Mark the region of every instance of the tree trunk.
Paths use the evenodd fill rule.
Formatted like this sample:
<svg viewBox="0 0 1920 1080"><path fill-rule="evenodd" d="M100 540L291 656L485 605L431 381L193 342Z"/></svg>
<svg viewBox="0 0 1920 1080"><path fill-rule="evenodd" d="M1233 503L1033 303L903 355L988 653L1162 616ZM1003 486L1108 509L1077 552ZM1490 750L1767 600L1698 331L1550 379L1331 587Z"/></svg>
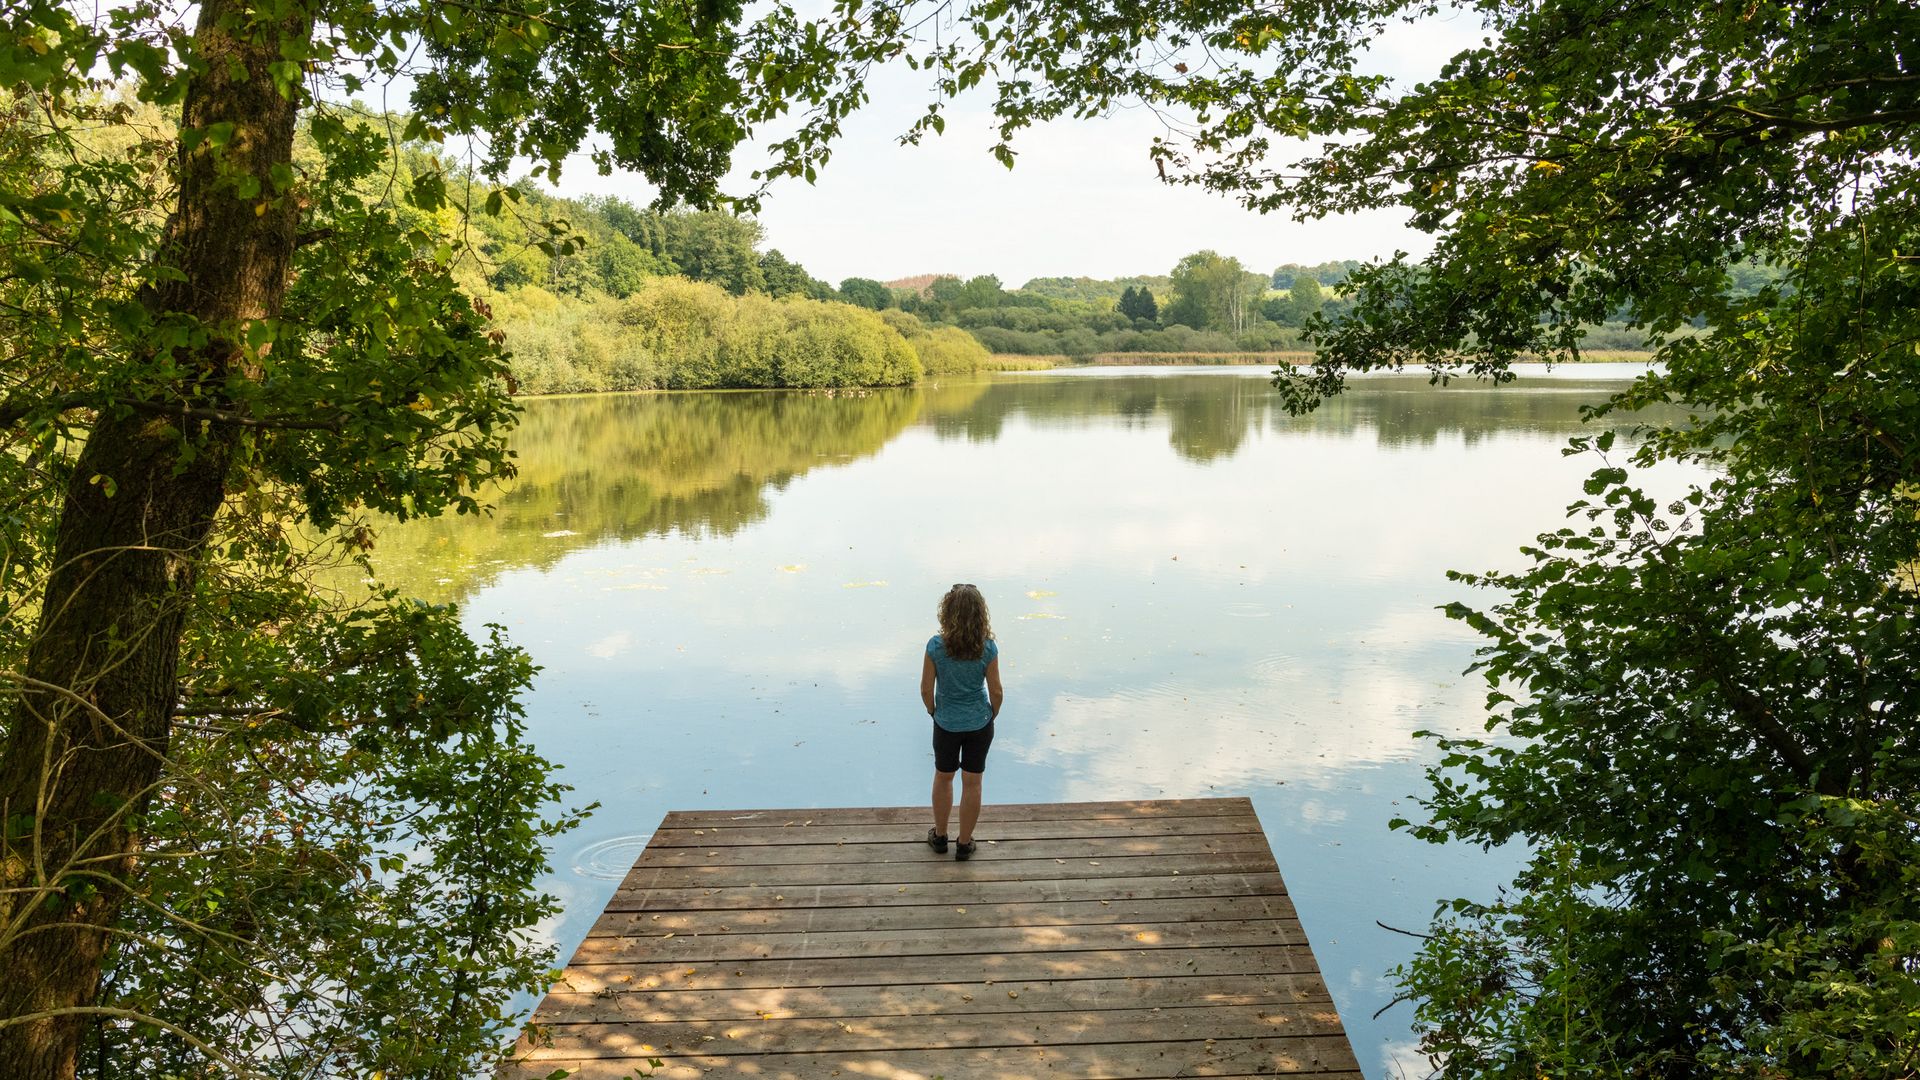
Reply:
<svg viewBox="0 0 1920 1080"><path fill-rule="evenodd" d="M270 168L290 164L299 88L283 94L267 72L284 36L305 32L303 20L256 22L243 0L204 0L194 38L202 70L193 77L183 108L182 130L231 123L233 136L223 149L207 143L179 157L180 199L167 224L159 258L180 274L145 291L141 301L158 318L189 316L206 330L205 343L177 354L181 382L122 416L103 411L81 451L65 500L38 631L31 647L22 696L0 755L0 803L6 824L0 845L0 986L0 1019L93 1005L109 940L140 845L136 816L162 776L176 691L180 641L204 546L224 496L239 428L166 414L190 397L195 408L223 408L226 379L256 374L240 346L249 323L281 312L298 219L292 198L274 199ZM71 1078L88 1015L70 1013L0 1027L0 1077ZM260 193L242 200L234 181L258 177Z"/></svg>

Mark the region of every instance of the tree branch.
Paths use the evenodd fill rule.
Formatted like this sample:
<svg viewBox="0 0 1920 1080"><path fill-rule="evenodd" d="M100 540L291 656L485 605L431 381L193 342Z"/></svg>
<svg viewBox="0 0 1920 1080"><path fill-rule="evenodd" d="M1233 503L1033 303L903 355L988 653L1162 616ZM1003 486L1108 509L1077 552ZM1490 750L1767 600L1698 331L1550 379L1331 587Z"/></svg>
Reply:
<svg viewBox="0 0 1920 1080"><path fill-rule="evenodd" d="M262 1077L266 1075L221 1052L210 1044L182 1028L153 1016L133 1010L96 1006L76 1006L44 1010L12 1017L0 1018L0 1028L66 1015L90 1015L111 1017L159 1027L183 1039L202 1053L232 1070L233 1076Z"/></svg>
<svg viewBox="0 0 1920 1080"><path fill-rule="evenodd" d="M338 432L345 425L346 415L341 413L318 419L292 414L279 414L262 417L236 411L158 402L123 401L115 402L141 412L190 420L202 420L210 423L256 429L307 430L322 430Z"/></svg>
<svg viewBox="0 0 1920 1080"><path fill-rule="evenodd" d="M1770 126L1803 133L1820 133L1845 131L1860 127L1907 124L1920 122L1920 109L1908 109L1835 118L1804 118L1772 114L1728 103L1725 107L1728 111L1754 119Z"/></svg>

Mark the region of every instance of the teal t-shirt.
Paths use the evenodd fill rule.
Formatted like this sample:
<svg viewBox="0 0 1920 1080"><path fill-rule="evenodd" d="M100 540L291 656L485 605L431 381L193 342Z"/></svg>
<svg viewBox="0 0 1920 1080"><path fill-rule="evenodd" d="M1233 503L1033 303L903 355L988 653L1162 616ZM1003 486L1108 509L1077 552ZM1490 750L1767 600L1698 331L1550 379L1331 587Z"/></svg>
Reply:
<svg viewBox="0 0 1920 1080"><path fill-rule="evenodd" d="M934 721L938 726L952 732L976 731L984 727L992 720L991 706L985 683L985 669L998 655L997 643L990 639L986 642L981 657L975 660L961 660L948 656L940 635L934 635L927 644L926 653L934 661L936 676Z"/></svg>

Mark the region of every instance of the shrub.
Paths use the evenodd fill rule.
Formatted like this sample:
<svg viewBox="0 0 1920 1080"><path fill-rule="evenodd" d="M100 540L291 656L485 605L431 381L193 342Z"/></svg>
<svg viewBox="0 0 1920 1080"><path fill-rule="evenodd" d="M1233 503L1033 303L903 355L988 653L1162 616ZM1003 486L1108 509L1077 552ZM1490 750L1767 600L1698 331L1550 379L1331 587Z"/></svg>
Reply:
<svg viewBox="0 0 1920 1080"><path fill-rule="evenodd" d="M525 393L553 393L614 390L905 385L918 380L922 366L902 330L923 336L946 363L957 363L969 344L984 358L984 350L957 329L930 332L904 313L879 314L850 305L790 297L777 301L757 292L735 297L716 285L672 277L646 279L627 299L562 299L540 288L519 289L495 299L496 324L506 333L514 376Z"/></svg>

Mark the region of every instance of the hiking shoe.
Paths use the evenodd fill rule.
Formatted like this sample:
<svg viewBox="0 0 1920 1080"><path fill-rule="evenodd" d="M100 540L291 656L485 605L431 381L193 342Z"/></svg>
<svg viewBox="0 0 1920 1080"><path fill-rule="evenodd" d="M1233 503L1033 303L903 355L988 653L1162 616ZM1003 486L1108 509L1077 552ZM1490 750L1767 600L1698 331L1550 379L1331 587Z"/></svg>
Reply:
<svg viewBox="0 0 1920 1080"><path fill-rule="evenodd" d="M958 842L955 846L955 856L957 861L966 861L973 857L977 844L973 842Z"/></svg>
<svg viewBox="0 0 1920 1080"><path fill-rule="evenodd" d="M927 845L936 853L943 854L948 850L948 838L937 834L934 829L929 828L926 838Z"/></svg>

